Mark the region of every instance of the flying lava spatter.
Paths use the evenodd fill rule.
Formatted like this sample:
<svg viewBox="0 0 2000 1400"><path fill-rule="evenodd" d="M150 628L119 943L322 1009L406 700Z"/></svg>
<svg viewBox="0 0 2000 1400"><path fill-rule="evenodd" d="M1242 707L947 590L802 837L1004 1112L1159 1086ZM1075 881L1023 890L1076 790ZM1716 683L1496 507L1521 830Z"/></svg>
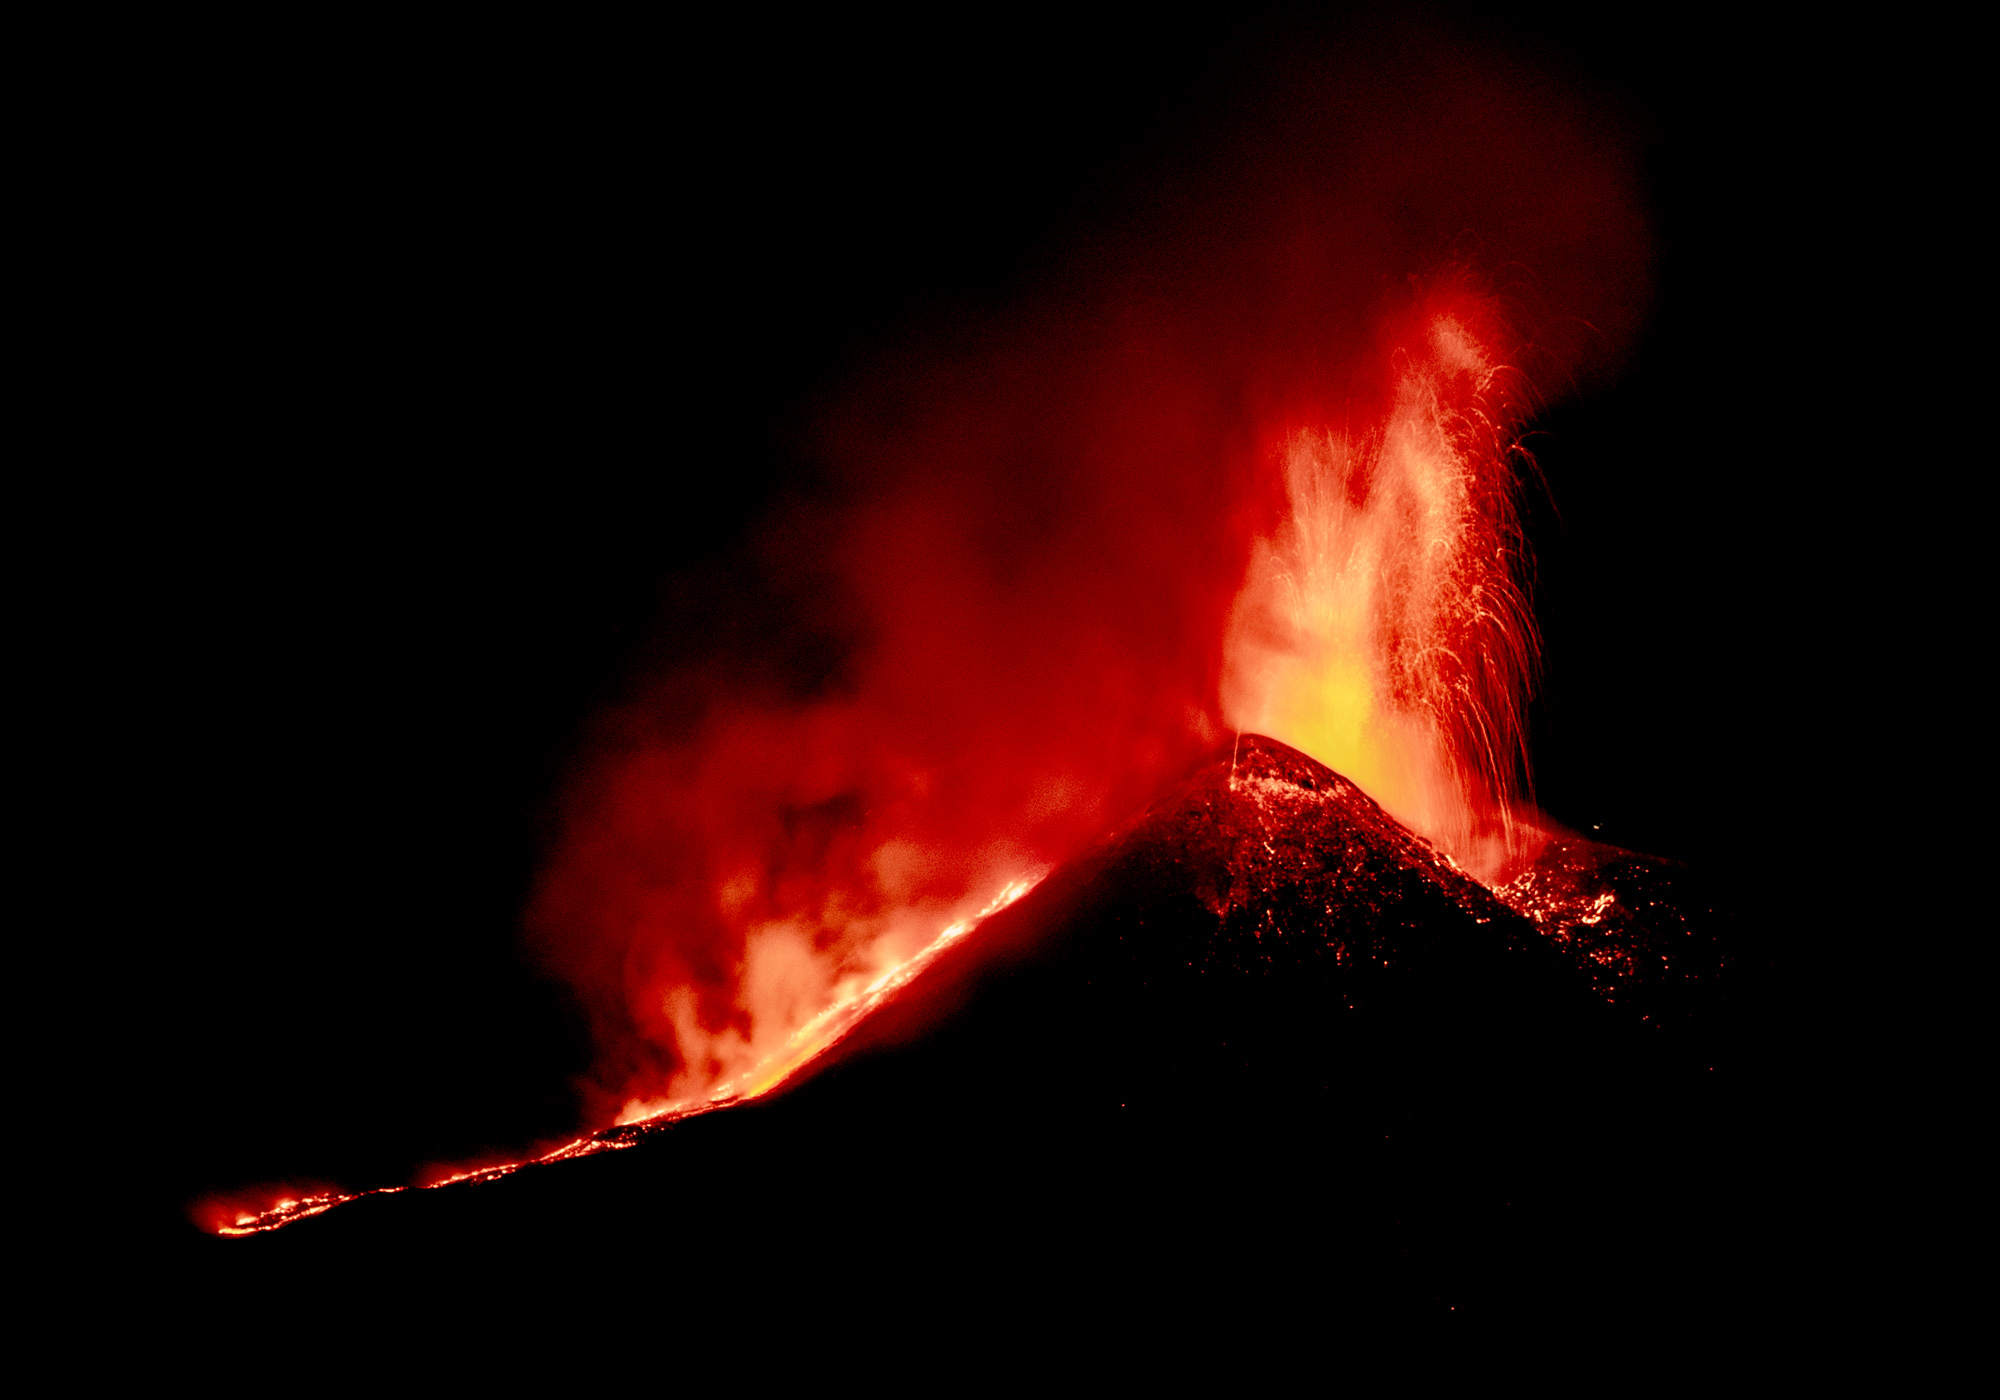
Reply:
<svg viewBox="0 0 2000 1400"><path fill-rule="evenodd" d="M1524 716L1539 643L1521 580L1526 552L1514 505L1517 424L1525 385L1502 356L1490 301L1463 286L1433 293L1394 353L1397 368L1388 406L1365 425L1299 431L1282 449L1290 512L1275 538L1259 541L1230 625L1222 703L1231 728L1277 737L1344 774L1399 819L1491 885L1535 853L1519 813L1528 772Z"/></svg>

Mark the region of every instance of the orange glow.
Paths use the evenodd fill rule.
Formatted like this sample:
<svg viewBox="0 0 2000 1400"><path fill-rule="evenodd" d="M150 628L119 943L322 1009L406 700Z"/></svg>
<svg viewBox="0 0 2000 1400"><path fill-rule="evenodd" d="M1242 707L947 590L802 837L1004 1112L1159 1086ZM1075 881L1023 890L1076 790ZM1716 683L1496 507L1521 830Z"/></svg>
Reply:
<svg viewBox="0 0 2000 1400"><path fill-rule="evenodd" d="M916 954L890 965L862 988L842 987L835 1000L789 1031L782 1044L761 1050L750 1039L731 1049L745 1068L697 1095L651 1100L629 1100L616 1119L619 1125L686 1115L753 1099L770 1092L838 1043L857 1024L990 915L1016 902L1044 878L1045 871L1016 879L975 915L948 925ZM688 1028L691 1039L702 1035L698 1026ZM754 983L745 995L755 997Z"/></svg>
<svg viewBox="0 0 2000 1400"><path fill-rule="evenodd" d="M991 915L1013 904L1036 886L1046 871L1015 879L976 914L947 926L916 954L885 970L865 987L852 990L794 1029L780 1046L751 1061L743 1072L699 1095L653 1101L631 1100L620 1113L615 1127L671 1122L757 1098L785 1083L840 1042L862 1020ZM627 1148L640 1138L614 1131L576 1138L528 1159L473 1167L433 1169L413 1187L391 1186L360 1192L274 1187L209 1198L197 1204L191 1213L197 1226L220 1236L244 1236L281 1228L365 1195L382 1195L499 1179L525 1167Z"/></svg>
<svg viewBox="0 0 2000 1400"><path fill-rule="evenodd" d="M508 1176L524 1167L617 1150L632 1145L631 1139L591 1135L574 1139L532 1157L467 1168L434 1168L413 1186L389 1186L351 1193L330 1189L302 1193L298 1188L255 1189L204 1199L189 1212L197 1227L224 1237L243 1236L274 1230L318 1215L338 1205L366 1196L399 1194L408 1190L436 1189L467 1182L493 1181Z"/></svg>
<svg viewBox="0 0 2000 1400"><path fill-rule="evenodd" d="M245 1191L203 1200L192 1209L191 1215L197 1225L208 1232L223 1236L242 1236L273 1229L320 1214L334 1206L354 1198L353 1194L333 1190L305 1191L295 1187Z"/></svg>

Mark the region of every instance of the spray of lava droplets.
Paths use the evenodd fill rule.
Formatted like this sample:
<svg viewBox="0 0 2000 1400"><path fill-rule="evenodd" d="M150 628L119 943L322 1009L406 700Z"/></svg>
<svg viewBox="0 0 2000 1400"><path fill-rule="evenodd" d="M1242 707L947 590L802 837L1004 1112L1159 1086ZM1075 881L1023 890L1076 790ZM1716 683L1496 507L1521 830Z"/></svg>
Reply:
<svg viewBox="0 0 2000 1400"><path fill-rule="evenodd" d="M1536 631L1519 578L1526 553L1514 506L1518 375L1502 362L1490 302L1462 286L1429 298L1397 346L1393 392L1383 414L1363 430L1301 430L1282 448L1289 513L1276 537L1259 540L1228 634L1222 704L1233 728L1278 737L1353 780L1394 816L1490 885L1501 882L1530 850L1534 826L1519 819L1528 774L1523 715L1537 655Z"/></svg>

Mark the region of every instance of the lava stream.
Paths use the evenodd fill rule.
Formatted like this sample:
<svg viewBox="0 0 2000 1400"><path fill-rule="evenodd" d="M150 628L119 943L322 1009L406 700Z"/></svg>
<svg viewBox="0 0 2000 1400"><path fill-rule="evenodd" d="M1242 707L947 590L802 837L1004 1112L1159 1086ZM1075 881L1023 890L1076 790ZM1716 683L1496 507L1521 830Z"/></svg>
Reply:
<svg viewBox="0 0 2000 1400"><path fill-rule="evenodd" d="M626 1148L642 1139L630 1127L656 1127L761 1097L782 1085L833 1048L869 1014L992 915L1020 900L1046 876L1046 869L1015 879L974 916L950 924L916 955L886 971L861 990L828 1007L792 1034L780 1052L697 1098L628 1103L613 1129L576 1138L546 1152L522 1160L454 1170L417 1186L391 1186L356 1192L284 1190L276 1199L245 1192L206 1200L194 1209L196 1221L219 1236L242 1236L278 1229L361 1197L501 1179L525 1167Z"/></svg>

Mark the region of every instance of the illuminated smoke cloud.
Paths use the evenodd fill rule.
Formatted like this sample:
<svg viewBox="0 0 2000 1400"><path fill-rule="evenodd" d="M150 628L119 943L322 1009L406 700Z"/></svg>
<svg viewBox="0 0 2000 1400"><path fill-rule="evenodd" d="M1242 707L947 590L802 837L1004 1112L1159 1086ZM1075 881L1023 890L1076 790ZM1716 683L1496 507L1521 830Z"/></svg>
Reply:
<svg viewBox="0 0 2000 1400"><path fill-rule="evenodd" d="M1268 732L1330 763L1486 879L1506 866L1525 777L1520 711L1535 654L1510 499L1527 385L1546 395L1610 365L1647 299L1647 234L1615 120L1537 75L1433 42L1381 52L1303 53L1218 124L1204 156L1144 173L1007 301L921 323L825 394L809 446L815 486L779 503L756 535L744 575L781 620L717 659L666 667L605 719L575 776L529 919L537 950L590 1007L600 1052L592 1117L634 1116L743 1082L830 1006L860 993L1016 882L1073 854L1240 728Z"/></svg>

